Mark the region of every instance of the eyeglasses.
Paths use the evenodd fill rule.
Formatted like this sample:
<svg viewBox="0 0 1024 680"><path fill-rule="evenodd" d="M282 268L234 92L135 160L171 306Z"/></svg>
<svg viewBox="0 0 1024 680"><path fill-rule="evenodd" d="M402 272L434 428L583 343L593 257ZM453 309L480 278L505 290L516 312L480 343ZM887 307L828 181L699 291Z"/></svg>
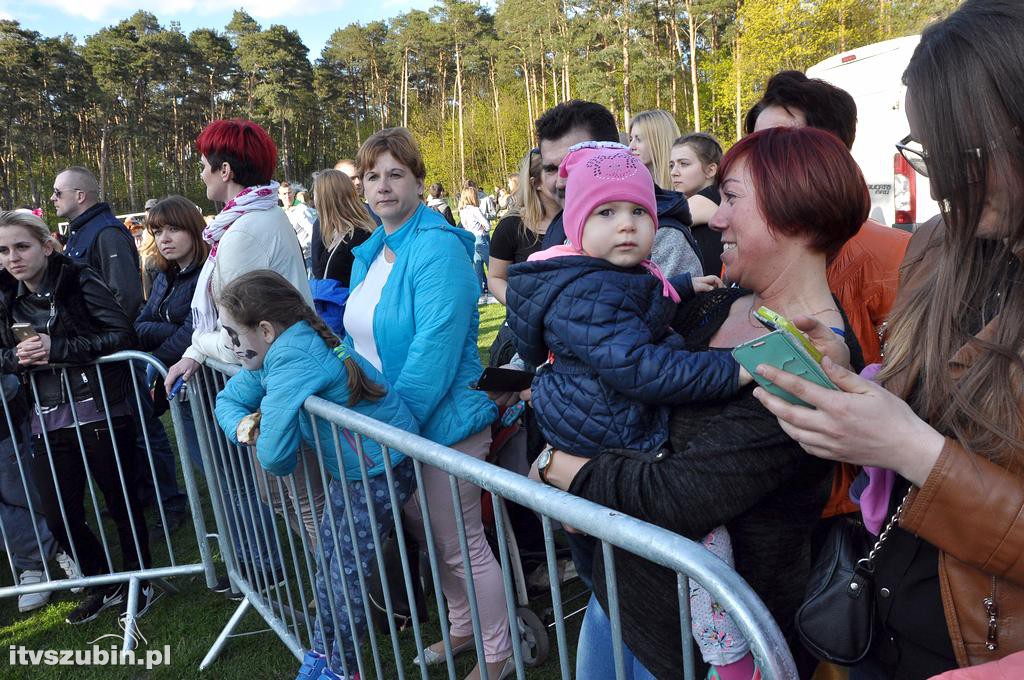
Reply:
<svg viewBox="0 0 1024 680"><path fill-rule="evenodd" d="M916 172L925 177L929 177L927 165L929 155L919 142L913 139L912 135L908 135L895 145L897 150ZM971 161L979 161L984 158L985 154L1002 146L1002 141L1008 137L1019 137L1021 133L1019 126L1014 128L990 141L983 147L965 148L962 153ZM978 171L975 165L975 171Z"/></svg>
<svg viewBox="0 0 1024 680"><path fill-rule="evenodd" d="M63 190L55 188L54 187L53 192L54 197L61 198L62 194L67 191L79 192L84 191L76 188L72 189L65 189Z"/></svg>
<svg viewBox="0 0 1024 680"><path fill-rule="evenodd" d="M895 145L897 149L902 156L918 174L928 178L928 172L927 165L928 155L921 145L909 134Z"/></svg>

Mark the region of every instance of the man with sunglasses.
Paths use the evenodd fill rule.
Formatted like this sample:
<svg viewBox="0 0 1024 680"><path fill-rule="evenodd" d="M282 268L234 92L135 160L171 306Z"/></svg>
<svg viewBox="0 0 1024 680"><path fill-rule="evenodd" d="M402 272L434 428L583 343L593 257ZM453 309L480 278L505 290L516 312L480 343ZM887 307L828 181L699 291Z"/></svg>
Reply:
<svg viewBox="0 0 1024 680"><path fill-rule="evenodd" d="M58 216L69 220L69 237L64 251L67 256L94 269L112 291L116 299L130 319L135 320L144 303L139 254L133 236L116 217L108 204L99 200L99 186L94 175L84 167L72 166L60 172L54 181L51 199ZM187 498L177 487L174 458L166 432L154 412L154 406L148 390L142 390L140 398L142 409L138 416L146 431L138 429L136 443L138 497L146 506L153 502L154 492L147 451L147 434L157 474L158 490L163 501L169 529L173 531L187 517Z"/></svg>
<svg viewBox="0 0 1024 680"><path fill-rule="evenodd" d="M107 203L99 201L99 187L95 177L88 169L78 166L72 166L59 173L54 182L51 200L58 216L69 221L69 237L64 253L74 260L91 266L111 289L129 318L134 319L143 305L143 296L138 252L132 236L115 216Z"/></svg>

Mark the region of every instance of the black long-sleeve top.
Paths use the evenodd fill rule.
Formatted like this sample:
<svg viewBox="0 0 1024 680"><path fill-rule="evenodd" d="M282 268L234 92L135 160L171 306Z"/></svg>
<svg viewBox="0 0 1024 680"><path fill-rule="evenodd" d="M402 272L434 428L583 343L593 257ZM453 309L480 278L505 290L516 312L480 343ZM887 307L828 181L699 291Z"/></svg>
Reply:
<svg viewBox="0 0 1024 680"><path fill-rule="evenodd" d="M654 463L610 453L589 461L575 477L569 492L697 540L722 524L731 534L736 569L762 599L792 646L796 643L791 622L802 599L811 564L810 536L829 495L834 464L806 454L779 426L776 418L752 396L753 386L747 386L734 398L676 407L670 423L671 454ZM626 552L615 550L624 643L657 678L682 678L682 652L675 573ZM680 309L673 327L684 336L688 348L707 351L710 339L726 320L731 304L749 291L726 289L702 294ZM598 550L594 574L595 595L607 607L603 561ZM852 331L846 334L855 370L863 363Z"/></svg>

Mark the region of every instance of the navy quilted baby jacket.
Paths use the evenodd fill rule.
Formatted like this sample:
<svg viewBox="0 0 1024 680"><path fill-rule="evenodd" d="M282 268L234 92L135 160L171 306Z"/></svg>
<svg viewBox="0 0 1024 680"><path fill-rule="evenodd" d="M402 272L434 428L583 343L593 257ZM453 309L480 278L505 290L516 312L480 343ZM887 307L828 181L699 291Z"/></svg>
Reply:
<svg viewBox="0 0 1024 680"><path fill-rule="evenodd" d="M623 449L653 459L668 440L669 407L676 404L723 399L737 392L739 367L728 352L687 352L682 337L669 329L676 305L662 294L662 283L641 267L624 269L600 259L583 256L570 256L517 264L509 268L506 320L516 337L516 346L521 357L534 366L546 362L549 349L556 356L552 366L542 368L533 382L532 401L539 425L549 445L581 456L594 457L609 449ZM684 299L694 295L688 273L670 279Z"/></svg>

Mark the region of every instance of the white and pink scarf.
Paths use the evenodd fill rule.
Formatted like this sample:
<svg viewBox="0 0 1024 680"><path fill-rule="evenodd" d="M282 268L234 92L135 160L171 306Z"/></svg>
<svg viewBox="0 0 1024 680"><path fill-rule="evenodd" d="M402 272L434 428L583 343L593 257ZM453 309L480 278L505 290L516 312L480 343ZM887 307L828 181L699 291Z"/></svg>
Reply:
<svg viewBox="0 0 1024 680"><path fill-rule="evenodd" d="M249 213L271 209L278 206L278 182L272 180L269 184L245 188L240 193L227 203L223 209L203 231L203 239L211 246L209 255L199 275L191 306L194 328L203 332L216 331L217 316L212 287L218 249L220 240L238 218Z"/></svg>

